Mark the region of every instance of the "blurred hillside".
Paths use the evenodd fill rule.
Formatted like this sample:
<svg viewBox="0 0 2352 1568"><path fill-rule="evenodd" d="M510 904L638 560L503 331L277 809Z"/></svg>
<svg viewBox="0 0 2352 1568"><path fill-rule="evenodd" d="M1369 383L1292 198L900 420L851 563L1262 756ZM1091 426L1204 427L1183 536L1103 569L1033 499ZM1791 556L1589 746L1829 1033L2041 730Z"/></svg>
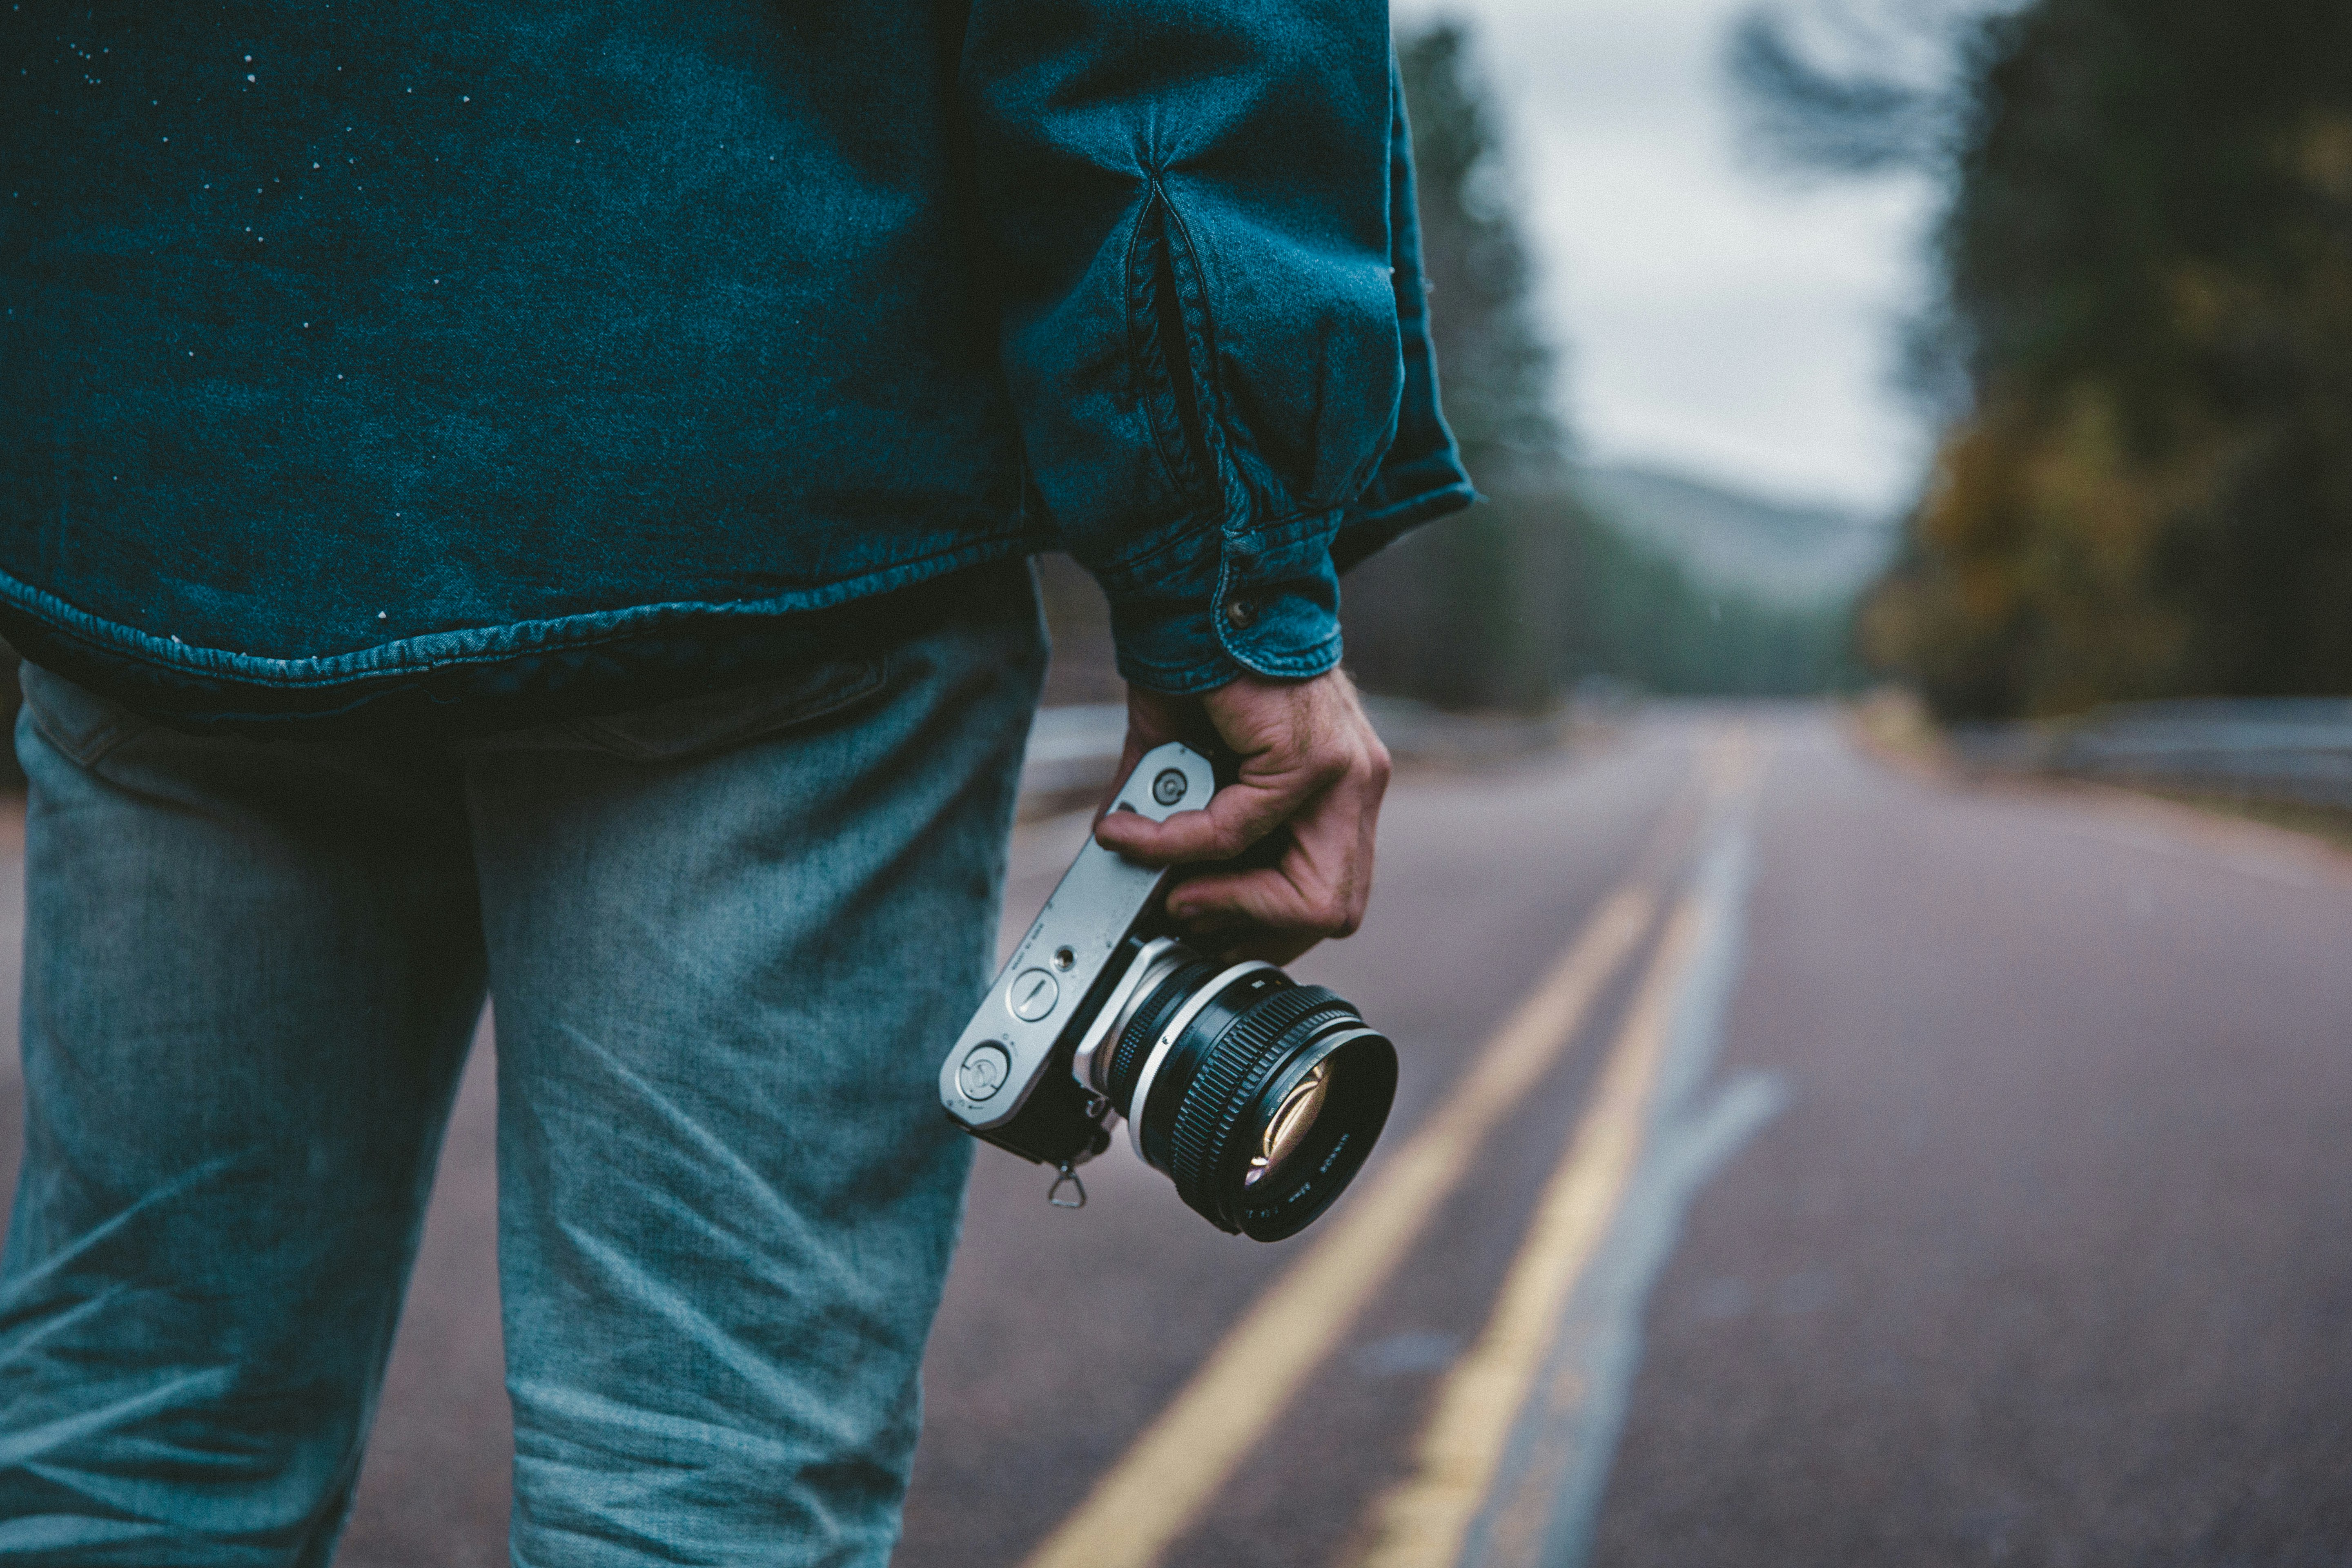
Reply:
<svg viewBox="0 0 2352 1568"><path fill-rule="evenodd" d="M1409 696L1453 710L1544 710L1580 684L1596 679L1666 695L1801 695L1850 685L1851 600L1842 596L1800 605L1706 583L1680 560L1606 520L1578 493L1563 491L1498 496L1464 518L1409 536L1357 569L1346 582L1349 666L1368 689Z"/></svg>
<svg viewBox="0 0 2352 1568"><path fill-rule="evenodd" d="M1343 585L1349 665L1367 687L1457 709L1544 710L1592 677L1666 693L1790 694L1822 690L1846 680L1851 594L1878 563L1882 537L1847 516L1771 506L1678 476L1637 468L1579 467L1556 410L1557 358L1536 327L1529 300L1531 264L1517 226L1507 149L1466 30L1446 23L1399 41L1416 156L1433 326L1446 412L1486 504L1409 536L1356 569Z"/></svg>
<svg viewBox="0 0 2352 1568"><path fill-rule="evenodd" d="M1913 680L1946 719L2060 715L2125 699L2352 691L2352 8L2336 0L2046 0L1973 18L1919 0L1874 12L1879 30L1943 29L1949 82L1902 81L1807 51L1787 16L1761 12L1742 29L1734 58L1783 154L1816 168L1863 170L1907 160L1946 172L1951 196L1937 244L1945 298L1916 335L1916 360L1950 410L1934 479L1862 621L1872 660Z"/></svg>
<svg viewBox="0 0 2352 1568"><path fill-rule="evenodd" d="M1891 523L1858 512L1828 506L1796 506L1759 500L1670 470L1634 465L1585 465L1575 470L1574 486L1596 517L1633 544L1671 559L1689 574L1695 585L1708 594L1750 596L1761 605L1808 609L1849 601L1885 568L1895 538Z"/></svg>
<svg viewBox="0 0 2352 1568"><path fill-rule="evenodd" d="M1857 678L1848 657L1853 595L1885 563L1891 530L1849 513L1768 503L1664 470L1579 468L1571 489L1493 498L1469 514L1408 536L1355 570L1342 584L1349 669L1368 689L1461 710L1545 710L1580 683L1596 678L1664 695L1799 695L1847 687ZM1055 646L1045 699L1048 705L1120 701L1106 605L1091 578L1066 555L1038 557L1039 582Z"/></svg>

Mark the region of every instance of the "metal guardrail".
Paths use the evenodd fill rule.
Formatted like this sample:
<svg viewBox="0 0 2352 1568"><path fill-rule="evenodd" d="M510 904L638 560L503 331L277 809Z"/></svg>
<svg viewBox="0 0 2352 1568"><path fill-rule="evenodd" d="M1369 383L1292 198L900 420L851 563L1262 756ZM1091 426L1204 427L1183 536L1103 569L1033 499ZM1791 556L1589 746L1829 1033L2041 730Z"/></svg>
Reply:
<svg viewBox="0 0 2352 1568"><path fill-rule="evenodd" d="M2124 783L2161 785L2247 797L2352 808L2352 699L2210 699L2116 704L2066 723L1956 727L1949 739L1963 763L1987 770L2042 772Z"/></svg>

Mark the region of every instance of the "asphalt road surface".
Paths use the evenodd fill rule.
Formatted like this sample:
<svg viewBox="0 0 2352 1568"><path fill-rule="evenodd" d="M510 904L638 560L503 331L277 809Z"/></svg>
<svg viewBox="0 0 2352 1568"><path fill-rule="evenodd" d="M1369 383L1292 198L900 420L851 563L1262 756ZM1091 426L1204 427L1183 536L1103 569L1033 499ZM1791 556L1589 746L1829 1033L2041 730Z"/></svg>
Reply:
<svg viewBox="0 0 2352 1568"><path fill-rule="evenodd" d="M2307 840L2107 792L1962 788L1861 756L1825 710L1663 711L1604 745L1475 773L1408 774L1391 795L1371 923L1296 967L1348 995L1401 1043L1405 1078L1382 1147L1346 1201L1300 1237L1269 1247L1217 1234L1119 1145L1087 1170L1088 1208L1052 1211L1039 1169L984 1150L927 1377L927 1422L899 1562L918 1568L1301 1564L2342 1563L2352 1560L2352 857ZM485 1049L467 1079L342 1563L453 1565L502 1563L507 1444L492 1273L490 1085ZM1007 906L1017 932L1085 830L1069 818L1024 829Z"/></svg>

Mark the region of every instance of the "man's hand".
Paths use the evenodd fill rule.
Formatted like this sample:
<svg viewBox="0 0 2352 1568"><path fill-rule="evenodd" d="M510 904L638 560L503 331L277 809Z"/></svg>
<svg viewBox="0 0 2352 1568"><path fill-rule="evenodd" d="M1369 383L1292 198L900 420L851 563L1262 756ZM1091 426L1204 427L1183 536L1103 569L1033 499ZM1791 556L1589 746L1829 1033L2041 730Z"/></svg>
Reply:
<svg viewBox="0 0 2352 1568"><path fill-rule="evenodd" d="M1286 828L1253 866L1204 870L1173 884L1167 900L1170 915L1187 934L1244 955L1286 963L1326 938L1349 935L1361 922L1371 886L1376 817L1391 773L1391 760L1345 675L1336 669L1306 681L1282 681L1247 674L1202 698L1174 698L1129 686L1128 731L1118 777L1123 781L1147 750L1173 740L1196 747L1216 741L1240 759L1238 780L1217 792L1206 810L1181 812L1157 825L1132 811L1109 812L1096 824L1098 843L1147 865L1177 865L1233 859Z"/></svg>

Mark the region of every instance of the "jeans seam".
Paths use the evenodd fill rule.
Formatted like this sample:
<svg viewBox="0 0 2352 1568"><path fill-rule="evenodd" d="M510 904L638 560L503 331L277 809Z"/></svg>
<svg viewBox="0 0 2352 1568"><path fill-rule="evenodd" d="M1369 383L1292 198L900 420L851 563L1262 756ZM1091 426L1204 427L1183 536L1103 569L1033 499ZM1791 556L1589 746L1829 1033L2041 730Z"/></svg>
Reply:
<svg viewBox="0 0 2352 1568"><path fill-rule="evenodd" d="M47 710L46 704L27 695L23 706L36 731L59 753L85 770L93 769L124 743L154 727L153 722L126 709L110 714L100 723L79 737L69 734ZM64 680L50 671L41 672L46 679ZM94 701L105 700L85 690L83 694Z"/></svg>
<svg viewBox="0 0 2352 1568"><path fill-rule="evenodd" d="M823 687L798 702L783 704L754 721L725 731L716 740L705 733L672 750L661 750L627 738L612 727L615 720L625 720L629 714L603 715L574 721L563 728L588 747L625 761L648 763L686 762L709 755L714 752L756 742L856 706L890 685L891 656L887 651L857 660L858 669L853 678Z"/></svg>

